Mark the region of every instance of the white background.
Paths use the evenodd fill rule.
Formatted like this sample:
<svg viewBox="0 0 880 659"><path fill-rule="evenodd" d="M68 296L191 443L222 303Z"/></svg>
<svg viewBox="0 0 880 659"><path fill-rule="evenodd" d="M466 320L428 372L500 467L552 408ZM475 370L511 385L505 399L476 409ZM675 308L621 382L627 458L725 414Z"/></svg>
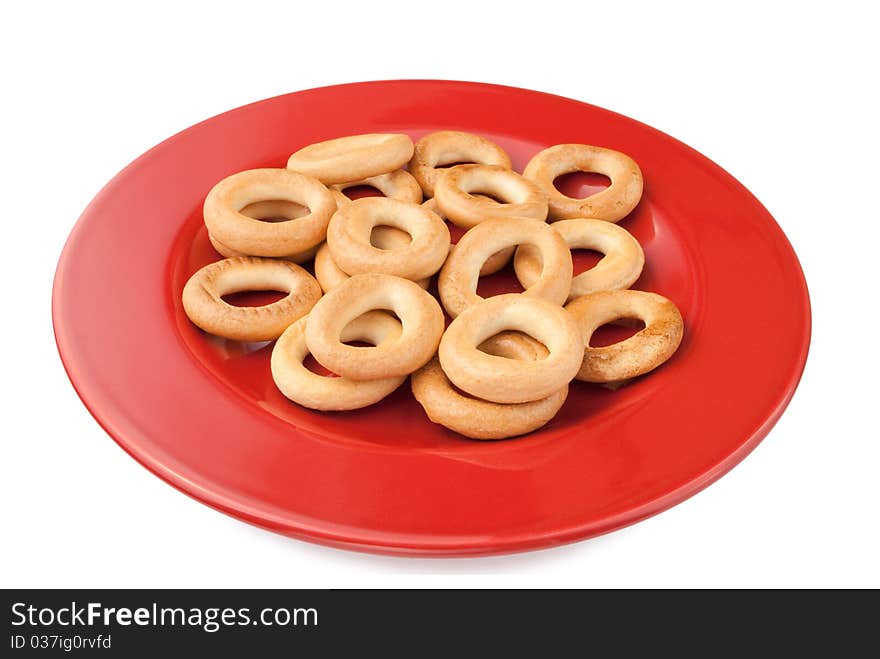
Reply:
<svg viewBox="0 0 880 659"><path fill-rule="evenodd" d="M418 2L357 4L349 9L330 3L9 3L3 11L0 167L3 184L2 358L0 586L188 587L585 586L880 586L878 524L880 453L876 270L880 255L878 223L878 51L875 19L865 13L870 3L792 4L788 10L741 2L723 13L708 3L503 3ZM141 468L109 439L81 405L63 371L51 336L50 295L55 262L78 215L102 185L129 161L170 134L224 110L272 95L333 83L404 77L466 79L522 86L569 96L621 112L670 133L721 164L756 194L779 221L801 259L811 291L814 313L813 345L802 383L786 414L755 452L719 482L674 509L634 526L594 540L545 551L496 558L437 560L367 556L293 541L236 521L189 499Z"/></svg>

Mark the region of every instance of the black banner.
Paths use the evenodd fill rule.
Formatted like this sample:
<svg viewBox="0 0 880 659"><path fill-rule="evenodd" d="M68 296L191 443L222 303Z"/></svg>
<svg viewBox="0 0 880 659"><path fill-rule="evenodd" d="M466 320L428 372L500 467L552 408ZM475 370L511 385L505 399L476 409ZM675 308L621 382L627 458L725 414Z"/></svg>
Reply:
<svg viewBox="0 0 880 659"><path fill-rule="evenodd" d="M648 647L655 651L705 650L706 638L728 651L785 650L802 644L814 651L824 647L839 657L845 648L871 648L872 612L876 612L876 593L868 593L869 606L857 606L851 594L789 593L617 591L414 591L223 590L179 591L170 590L23 590L3 592L7 634L0 656L68 654L103 656L130 656L218 652L243 656L290 656L302 650L329 657L356 648L371 651L408 650L407 654L442 650L469 657L477 645L494 650L539 647L542 653L611 646L624 657Z"/></svg>

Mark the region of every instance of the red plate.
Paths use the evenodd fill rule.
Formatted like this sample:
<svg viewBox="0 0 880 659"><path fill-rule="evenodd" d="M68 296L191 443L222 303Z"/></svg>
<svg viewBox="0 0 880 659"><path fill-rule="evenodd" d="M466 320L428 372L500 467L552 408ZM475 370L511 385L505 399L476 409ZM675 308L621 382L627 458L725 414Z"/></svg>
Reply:
<svg viewBox="0 0 880 659"><path fill-rule="evenodd" d="M53 294L54 331L65 367L82 400L104 429L139 462L187 494L238 518L298 538L341 547L398 554L471 555L528 550L586 538L630 524L676 504L714 481L747 455L775 424L796 388L807 355L810 332L809 299L802 271L784 234L761 204L726 172L682 143L636 121L577 101L516 88L447 81L386 81L327 87L277 97L233 110L181 132L134 161L103 189L77 222L60 259ZM315 413L289 402L274 388L268 365L271 346L241 345L208 337L189 323L181 308L181 288L194 270L218 257L208 244L200 204L213 184L230 173L254 167L283 167L290 153L309 143L352 133L406 131L414 138L442 127L487 135L508 150L519 170L536 150L564 141L597 144L627 152L641 165L647 185L640 205L623 223L645 248L647 266L635 288L658 292L676 301L686 321L685 340L674 358L657 371L615 392L576 382L563 409L544 430L505 442L472 442L429 422L405 386L378 406L351 413ZM591 181L566 180L567 192L583 192Z"/></svg>

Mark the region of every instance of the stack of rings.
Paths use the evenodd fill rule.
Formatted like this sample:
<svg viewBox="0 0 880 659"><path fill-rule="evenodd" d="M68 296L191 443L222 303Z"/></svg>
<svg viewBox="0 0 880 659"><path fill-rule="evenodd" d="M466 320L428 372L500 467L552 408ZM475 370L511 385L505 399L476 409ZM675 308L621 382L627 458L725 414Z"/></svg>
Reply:
<svg viewBox="0 0 880 659"><path fill-rule="evenodd" d="M464 394L455 388L442 369L439 359L435 358L411 376L411 388L414 396L432 421L473 439L500 439L524 434L542 427L555 416L567 398L568 384L546 397L530 402L511 404L494 403ZM519 332L503 332L491 338L479 346L480 351L503 358L536 361L545 357L548 353L542 344Z"/></svg>
<svg viewBox="0 0 880 659"><path fill-rule="evenodd" d="M366 197L342 206L333 216L327 231L327 243L334 261L344 272L351 274L382 273L417 280L429 277L438 271L445 261L450 247L450 232L440 217L421 206L383 197ZM379 249L370 242L373 229L380 225L393 227L409 234L412 242L402 247L391 249Z"/></svg>
<svg viewBox="0 0 880 659"><path fill-rule="evenodd" d="M440 176L444 172L441 167L456 164L473 163L487 165L495 165L510 170L512 165L509 155L498 145L480 136L458 131L439 131L426 135L417 142L409 166L410 173L415 177L426 196L433 197L435 193L434 189Z"/></svg>
<svg viewBox="0 0 880 659"><path fill-rule="evenodd" d="M305 335L307 318L302 318L287 328L278 340L272 352L271 363L272 376L277 386L286 397L308 408L329 411L353 410L371 405L383 399L403 383L405 376L396 376L364 381L337 377L326 377L316 374L305 367L304 362L309 353ZM401 324L396 318L382 311L372 311L358 317L343 328L340 337L341 342L362 341L378 346L397 339L401 333Z"/></svg>
<svg viewBox="0 0 880 659"><path fill-rule="evenodd" d="M349 278L349 274L342 270L334 261L328 244L324 243L317 251L314 261L314 274L323 291L328 292ZM390 226L379 225L374 227L370 235L370 242L376 249L392 251L406 248L412 241L411 236L406 232ZM416 281L418 285L427 290L431 281L430 276Z"/></svg>
<svg viewBox="0 0 880 659"><path fill-rule="evenodd" d="M510 261L515 251L515 247L508 247L497 252L489 257L485 262L480 270L480 276L488 276L496 273L505 267ZM446 221L447 219L437 205L436 199L432 198L422 203L423 207L433 212ZM457 243L453 242L453 245Z"/></svg>
<svg viewBox="0 0 880 659"><path fill-rule="evenodd" d="M616 224L637 206L643 190L639 166L623 153L589 145L562 144L539 151L519 175L505 149L483 137L459 131L437 131L414 142L406 134L361 134L304 146L289 157L286 168L251 169L227 176L209 191L203 206L208 241L223 258L194 272L181 292L184 313L203 331L232 340L252 342L276 340L268 369L279 391L290 401L319 412L351 411L381 402L411 377L411 392L430 420L463 436L484 441L529 434L551 422L565 403L574 380L615 388L658 367L675 353L683 337L683 317L671 301L656 294L628 289L638 280L646 260L637 238ZM569 198L554 187L556 177L572 171L598 172L611 178L611 187L584 199ZM479 277L501 272L510 262L523 291L482 298L477 292ZM637 319L645 328L617 344L595 348L589 343L600 325ZM280 290L285 297L262 307L235 306L223 298L235 292ZM595 267L574 276L571 251L593 249L604 256ZM346 189L370 185L383 196L349 199ZM309 355L330 375L321 375L306 366Z"/></svg>
<svg viewBox="0 0 880 659"><path fill-rule="evenodd" d="M549 301L512 294L492 297L468 308L449 325L440 343L439 359L444 372L457 387L474 396L497 403L523 403L545 398L568 384L578 372L584 355L584 347L575 319L560 306ZM520 331L541 342L550 353L543 359L523 362L485 353L478 348L483 342L501 332L511 330Z"/></svg>

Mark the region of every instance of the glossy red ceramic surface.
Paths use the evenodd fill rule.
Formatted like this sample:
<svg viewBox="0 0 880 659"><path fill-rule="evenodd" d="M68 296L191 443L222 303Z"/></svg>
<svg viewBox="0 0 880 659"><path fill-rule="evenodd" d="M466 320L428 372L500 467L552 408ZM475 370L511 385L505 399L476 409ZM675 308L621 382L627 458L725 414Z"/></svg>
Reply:
<svg viewBox="0 0 880 659"><path fill-rule="evenodd" d="M809 297L798 261L781 230L760 203L732 177L689 147L643 124L585 103L521 89L472 83L436 81L386 81L313 89L254 103L200 123L167 140L133 162L100 192L76 225L60 258L53 295L54 330L65 368L86 406L111 436L146 467L186 493L228 514L290 536L341 547L400 554L463 555L519 551L570 542L630 524L678 503L715 480L743 458L769 431L792 396L806 360L810 333ZM678 303L686 322L685 340L674 358L651 375L615 392L576 382L560 414L547 427L524 438L499 442L473 442L430 423L405 386L376 407L349 413L316 413L287 401L274 387L269 370L270 345L244 345L209 337L193 326L183 312L179 296L186 279L199 267L219 258L208 242L200 211L205 194L224 176L250 167L283 167L289 154L308 143L357 132L404 131L414 138L441 127L486 134L509 151L518 170L539 148L562 142L590 143L625 151L641 165L647 185L640 205L623 223L645 247L647 269L634 287L659 292ZM573 177L559 183L566 191L580 194L601 184L601 177ZM501 273L480 286L482 293L510 289L511 275Z"/></svg>

